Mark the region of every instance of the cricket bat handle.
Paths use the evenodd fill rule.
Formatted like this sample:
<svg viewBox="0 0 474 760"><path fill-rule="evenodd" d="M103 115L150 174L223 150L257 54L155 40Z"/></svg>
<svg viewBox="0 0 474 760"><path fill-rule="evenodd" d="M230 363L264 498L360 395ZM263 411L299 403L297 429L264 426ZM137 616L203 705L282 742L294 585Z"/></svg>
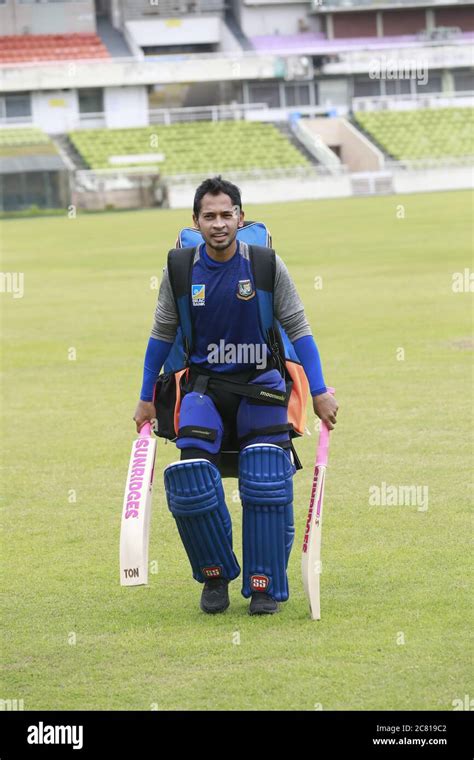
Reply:
<svg viewBox="0 0 474 760"><path fill-rule="evenodd" d="M316 461L316 466L327 466L328 459L329 443L329 434L330 432L328 426L322 421L321 426ZM335 389L332 387L328 387L326 391L332 395L336 394L335 393Z"/></svg>
<svg viewBox="0 0 474 760"><path fill-rule="evenodd" d="M139 433L139 437L142 438L150 437L151 435L152 427L150 422L145 422L140 429Z"/></svg>

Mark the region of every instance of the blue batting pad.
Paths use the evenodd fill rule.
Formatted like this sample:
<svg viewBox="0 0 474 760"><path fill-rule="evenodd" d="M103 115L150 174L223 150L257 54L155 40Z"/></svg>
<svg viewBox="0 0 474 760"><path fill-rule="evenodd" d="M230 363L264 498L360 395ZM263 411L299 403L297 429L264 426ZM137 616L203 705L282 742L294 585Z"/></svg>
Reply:
<svg viewBox="0 0 474 760"><path fill-rule="evenodd" d="M244 448L239 455L239 488L243 509L243 580L242 595L247 598L256 591L265 591L278 601L286 601L289 595L288 582L286 571L294 537L293 510L293 467L285 451L280 446L269 444L253 444Z"/></svg>
<svg viewBox="0 0 474 760"><path fill-rule="evenodd" d="M223 421L212 399L207 395L192 391L186 394L182 400L180 410L178 436L176 440L176 445L178 449L192 448L196 447L213 454L219 453L221 447L224 429Z"/></svg>
<svg viewBox="0 0 474 760"><path fill-rule="evenodd" d="M246 397L242 397L239 406L236 419L238 437L242 438L254 430L256 435L246 441L247 445L255 442L264 443L276 443L289 441L289 431L266 434L260 431L270 426L288 424L288 407L266 404L258 404ZM270 390L286 391L286 385L284 380L277 369L272 369L249 381L249 383L265 386Z"/></svg>
<svg viewBox="0 0 474 760"><path fill-rule="evenodd" d="M164 470L164 480L168 506L174 517L193 571L193 576L198 582L203 582L210 578L221 577L231 580L239 576L240 568L232 549L232 528L230 515L225 500L221 477L218 469L213 463L203 459L190 459L170 464Z"/></svg>

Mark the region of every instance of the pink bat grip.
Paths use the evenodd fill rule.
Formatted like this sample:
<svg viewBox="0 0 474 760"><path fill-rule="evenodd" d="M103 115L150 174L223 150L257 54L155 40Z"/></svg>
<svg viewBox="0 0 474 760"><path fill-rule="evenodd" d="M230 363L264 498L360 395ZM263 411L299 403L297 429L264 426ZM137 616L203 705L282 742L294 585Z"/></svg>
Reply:
<svg viewBox="0 0 474 760"><path fill-rule="evenodd" d="M151 423L149 422L145 422L147 423L144 423L140 430L139 435L141 437L150 437L151 435Z"/></svg>
<svg viewBox="0 0 474 760"><path fill-rule="evenodd" d="M322 421L316 460L316 466L327 466L328 459L329 441L329 429L326 424ZM327 390L331 395L335 395L335 389L331 387L328 387Z"/></svg>

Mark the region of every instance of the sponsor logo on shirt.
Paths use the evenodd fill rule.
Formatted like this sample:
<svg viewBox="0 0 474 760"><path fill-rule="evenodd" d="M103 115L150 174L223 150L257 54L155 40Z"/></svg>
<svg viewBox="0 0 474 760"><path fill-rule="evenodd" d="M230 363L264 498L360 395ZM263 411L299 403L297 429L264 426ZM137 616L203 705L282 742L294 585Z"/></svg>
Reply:
<svg viewBox="0 0 474 760"><path fill-rule="evenodd" d="M205 306L205 284L192 284L192 302L193 306Z"/></svg>

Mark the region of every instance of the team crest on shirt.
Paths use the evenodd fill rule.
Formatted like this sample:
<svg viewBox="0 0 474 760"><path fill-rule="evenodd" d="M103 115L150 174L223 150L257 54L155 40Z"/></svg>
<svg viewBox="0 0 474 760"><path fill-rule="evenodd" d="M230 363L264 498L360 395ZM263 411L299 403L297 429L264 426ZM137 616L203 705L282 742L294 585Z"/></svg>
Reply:
<svg viewBox="0 0 474 760"><path fill-rule="evenodd" d="M205 306L205 284L192 284L192 302L193 306Z"/></svg>
<svg viewBox="0 0 474 760"><path fill-rule="evenodd" d="M255 291L252 286L251 279L245 280L238 280L238 289L236 294L239 299L244 300L249 300L255 296Z"/></svg>

